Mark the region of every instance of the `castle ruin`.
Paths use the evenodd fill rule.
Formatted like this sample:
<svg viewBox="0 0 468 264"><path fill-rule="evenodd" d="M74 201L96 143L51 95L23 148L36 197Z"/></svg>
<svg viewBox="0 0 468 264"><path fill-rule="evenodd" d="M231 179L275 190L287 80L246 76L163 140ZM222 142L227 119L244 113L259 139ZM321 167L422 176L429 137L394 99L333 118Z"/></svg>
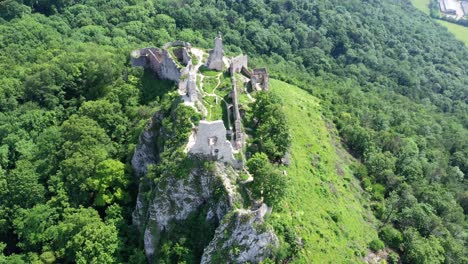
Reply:
<svg viewBox="0 0 468 264"><path fill-rule="evenodd" d="M194 133L193 145L188 146L190 153L195 154L201 154L210 158L214 160L224 161L232 164L236 163L233 154L234 151L231 144L226 137L226 129L224 125L222 120L210 121L201 120L199 124Z"/></svg>
<svg viewBox="0 0 468 264"><path fill-rule="evenodd" d="M266 68L257 68L259 69L254 69L253 72L250 77L251 79L251 83L252 89L256 90L257 91L265 91L269 89L269 76L266 70Z"/></svg>
<svg viewBox="0 0 468 264"><path fill-rule="evenodd" d="M222 71L223 69L223 61L224 53L222 39L221 33L219 33L217 37L215 39L214 49L210 51L209 56L207 63L207 67L212 70Z"/></svg>
<svg viewBox="0 0 468 264"><path fill-rule="evenodd" d="M240 55L230 60L229 72L232 84L229 96L233 103L226 103L227 121L227 128L222 120L206 121L207 109L204 105L203 95L197 84L197 74L202 62L197 65L192 65L192 48L189 42L177 41L165 44L162 49L158 48L145 48L133 51L131 55L131 62L133 66L138 66L150 69L161 79L171 80L177 83L179 93L186 104L201 112L204 118L193 130L186 148L186 152L196 155L202 155L214 160L223 161L238 166L240 162L235 159L233 154L242 150L245 143L245 136L242 125L242 118L240 113L239 94L243 90L239 90L235 74L241 73L248 78L253 90L258 91L268 90L269 77L265 68L255 69L251 72L248 68L248 56ZM214 49L210 51L208 60L205 65L210 69L222 72L224 63L224 54L221 33L215 38Z"/></svg>

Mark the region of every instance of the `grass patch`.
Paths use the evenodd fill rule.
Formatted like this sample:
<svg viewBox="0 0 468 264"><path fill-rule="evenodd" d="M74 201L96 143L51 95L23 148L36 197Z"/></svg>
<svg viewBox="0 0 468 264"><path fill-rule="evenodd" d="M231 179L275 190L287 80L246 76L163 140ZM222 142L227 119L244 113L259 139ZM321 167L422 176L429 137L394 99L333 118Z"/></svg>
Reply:
<svg viewBox="0 0 468 264"><path fill-rule="evenodd" d="M455 38L461 41L467 46L468 46L468 27L456 24L441 20L437 20L437 22L446 27L450 33L451 32L455 37Z"/></svg>
<svg viewBox="0 0 468 264"><path fill-rule="evenodd" d="M245 93L240 93L238 94L239 104L245 106L246 106L253 101L248 97L249 96Z"/></svg>
<svg viewBox="0 0 468 264"><path fill-rule="evenodd" d="M202 65L201 67L200 65L199 71L204 75L209 77L212 76L217 76L221 73L220 72L212 70L211 70L204 65Z"/></svg>
<svg viewBox="0 0 468 264"><path fill-rule="evenodd" d="M224 73L224 74L220 76L220 84L216 90L216 94L224 98L226 96L231 92L232 88L232 84L230 76L228 73Z"/></svg>
<svg viewBox="0 0 468 264"><path fill-rule="evenodd" d="M203 81L203 90L207 93L211 94L213 93L215 89L218 84L218 79L215 77L205 77Z"/></svg>
<svg viewBox="0 0 468 264"><path fill-rule="evenodd" d="M372 212L365 210L364 205L368 203L363 197L357 181L352 175L348 163L337 155L338 149L332 144L332 136L328 130L320 112L319 100L295 86L279 81L270 79L270 85L272 92L283 98L284 108L291 134L291 165L286 168L288 184L287 194L283 202L275 208L269 220L276 229L288 230L302 239L304 246L298 253L293 263L356 263L361 262L361 254L367 250L369 242L377 238L377 233L372 224L367 221L373 221ZM312 165L313 157L320 156L319 164ZM336 169L337 164L342 167L344 174L340 176ZM287 239L288 235L283 232L280 236Z"/></svg>
<svg viewBox="0 0 468 264"><path fill-rule="evenodd" d="M216 94L218 97L217 102L215 96L204 96L204 104L208 111L207 120L211 121L218 120L222 119L226 127L228 127L226 107L226 103L221 99L227 100L232 88L232 84L230 80L230 76L222 73L219 77L205 77L203 81L203 89L205 93L212 94ZM218 76L221 73L217 73Z"/></svg>
<svg viewBox="0 0 468 264"><path fill-rule="evenodd" d="M223 111L222 107L225 107L225 105L220 98L219 98L216 103L216 98L213 96L205 96L204 99L206 107L208 111L208 113L207 120L210 121L219 120L223 119Z"/></svg>
<svg viewBox="0 0 468 264"><path fill-rule="evenodd" d="M431 0L411 0L411 3L418 9L424 13L429 15L430 13L429 5L430 1Z"/></svg>
<svg viewBox="0 0 468 264"><path fill-rule="evenodd" d="M198 57L193 54L191 54L192 65L198 65L199 61Z"/></svg>

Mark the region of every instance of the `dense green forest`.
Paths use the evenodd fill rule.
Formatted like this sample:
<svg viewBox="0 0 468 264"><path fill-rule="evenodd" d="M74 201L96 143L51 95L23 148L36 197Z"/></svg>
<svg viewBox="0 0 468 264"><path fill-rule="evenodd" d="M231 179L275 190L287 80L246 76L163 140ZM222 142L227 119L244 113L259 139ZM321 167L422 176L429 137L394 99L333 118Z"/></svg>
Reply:
<svg viewBox="0 0 468 264"><path fill-rule="evenodd" d="M130 222L137 190L130 164L135 145L146 121L163 102L159 93L147 90L143 70L129 67L129 52L134 49L149 46L158 46L175 39L189 41L195 46L211 48L212 40L218 31L223 33L226 52L235 54L244 52L253 58L253 64L267 65L272 77L298 86L320 99L324 117L333 121L350 152L360 161L353 170L372 201L372 209L380 224L377 228L381 240L407 263L468 263L467 240L468 192L467 188L468 158L468 49L428 16L415 9L408 0L352 0L348 1L270 0L215 1L179 0L124 1L118 0L28 1L7 0L0 2L0 202L0 263L145 263L140 236ZM383 247L379 239L369 246L374 250ZM286 258L301 254L299 248Z"/></svg>

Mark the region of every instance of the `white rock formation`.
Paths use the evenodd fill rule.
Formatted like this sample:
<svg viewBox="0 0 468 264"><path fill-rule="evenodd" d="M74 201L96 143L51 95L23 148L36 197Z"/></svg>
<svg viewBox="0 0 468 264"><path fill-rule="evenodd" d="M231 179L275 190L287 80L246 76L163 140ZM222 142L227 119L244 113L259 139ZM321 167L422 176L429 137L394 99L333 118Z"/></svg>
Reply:
<svg viewBox="0 0 468 264"><path fill-rule="evenodd" d="M140 191L137 200L137 205L133 217L134 224L138 226L140 230L144 227L144 244L145 252L149 260L152 259L159 240L159 233L166 231L170 231L170 223L174 221L182 221L188 218L190 214L200 209L201 206L209 206L208 211L205 217L207 221L216 222L220 222L228 211L232 209L232 204L241 198L236 189L235 181L238 177L237 173L233 168L224 166L222 163L216 163L214 171L208 171L203 168L194 168L187 177L183 178L171 177L160 178L158 182L151 193L155 193L149 201L144 201L144 194L140 183ZM214 190L218 190L223 190L223 195L216 194Z"/></svg>
<svg viewBox="0 0 468 264"><path fill-rule="evenodd" d="M227 215L222 224L217 229L213 239L204 251L201 262L202 264L217 263L221 260L216 259L215 255L223 255L223 263L257 263L271 255L273 249L279 245L279 241L271 228L261 228L264 223L264 216L269 211L266 205L262 204L260 208L255 211L240 209L232 214ZM235 246L236 250L232 250Z"/></svg>
<svg viewBox="0 0 468 264"><path fill-rule="evenodd" d="M157 159L156 154L154 149L155 145L155 139L158 132L156 123L159 122L162 117L160 113L158 112L150 119L144 130L139 137L139 142L135 150L131 163L136 176L139 177L146 175L148 165L157 163Z"/></svg>

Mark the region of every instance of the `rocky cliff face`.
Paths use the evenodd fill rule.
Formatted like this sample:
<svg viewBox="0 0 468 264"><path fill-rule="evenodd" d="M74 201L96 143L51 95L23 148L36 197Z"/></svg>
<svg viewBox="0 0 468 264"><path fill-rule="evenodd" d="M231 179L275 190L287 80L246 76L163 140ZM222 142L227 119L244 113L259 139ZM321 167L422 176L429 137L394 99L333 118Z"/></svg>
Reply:
<svg viewBox="0 0 468 264"><path fill-rule="evenodd" d="M156 262L155 258L161 246L161 238L171 233L175 226L184 225L184 221L194 214L200 215L212 228L216 230L203 251L202 263L212 263L217 256L226 255L231 262L242 263L248 262L255 263L270 255L272 247L278 245L278 240L272 231L268 229L263 230L258 228L263 222L263 217L267 211L266 204L257 210L239 209L243 203L238 184L239 172L230 165L222 162L208 162L201 160L194 166L185 177L171 176L160 177L155 180L147 178L148 166L159 162L159 156L162 149L161 139L163 134L162 125L163 115L157 112L151 119L141 135L132 160L132 165L135 173L140 179L139 191L136 208L133 214L133 221L143 235L145 251L150 263ZM225 234L229 233L230 237L226 239ZM230 253L234 247L236 250Z"/></svg>
<svg viewBox="0 0 468 264"><path fill-rule="evenodd" d="M163 118L162 112L157 112L149 121L143 132L139 135L139 142L135 150L134 154L132 158L132 167L136 177L144 177L146 174L148 165L155 164L158 160L159 149L156 144L156 139L160 133L159 129Z"/></svg>
<svg viewBox="0 0 468 264"><path fill-rule="evenodd" d="M201 262L205 264L212 263L258 263L267 256L271 255L273 249L279 245L278 239L271 228L267 227L264 222L264 215L268 212L268 208L264 203L256 210L252 210L238 209L226 216L222 223L217 229L213 239L205 249Z"/></svg>
<svg viewBox="0 0 468 264"><path fill-rule="evenodd" d="M206 221L209 221L214 224L219 223L227 212L232 208L232 204L236 199L240 199L234 189L232 182L237 175L234 170L227 168L220 164L216 164L215 168L210 169L202 168L194 168L187 177L182 179L171 177L160 179L153 191L154 194L148 205L145 232L145 251L149 259L151 259L158 245L158 233L171 231L171 223L176 222L180 222L188 218L190 214L198 210L203 206L208 208L205 216Z"/></svg>

